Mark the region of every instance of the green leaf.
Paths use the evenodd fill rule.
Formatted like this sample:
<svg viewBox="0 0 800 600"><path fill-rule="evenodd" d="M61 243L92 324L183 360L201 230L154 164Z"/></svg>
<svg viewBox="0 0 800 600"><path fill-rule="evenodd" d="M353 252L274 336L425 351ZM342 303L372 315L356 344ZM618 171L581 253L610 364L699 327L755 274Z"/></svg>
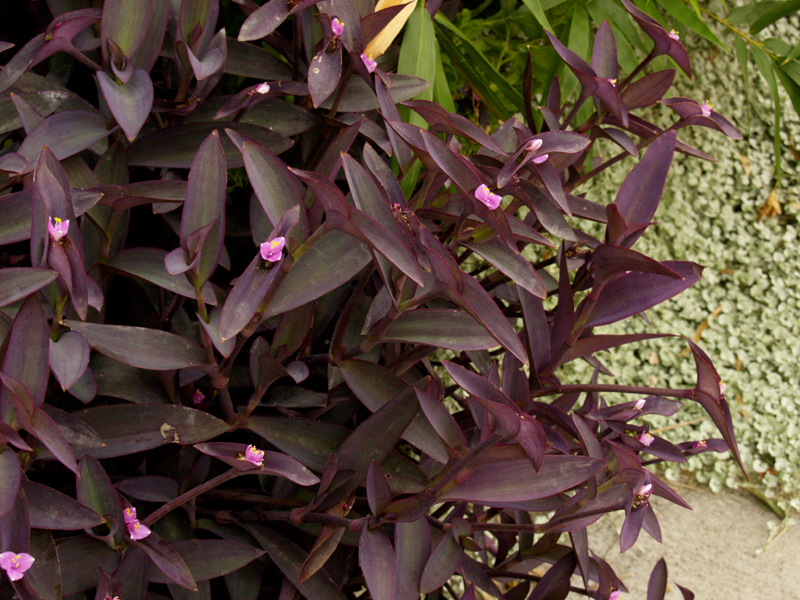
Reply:
<svg viewBox="0 0 800 600"><path fill-rule="evenodd" d="M779 90L775 73L774 64L771 58L759 47L753 46L753 57L757 67L767 81L769 85L774 107L774 130L773 134L775 165L775 176L776 180L780 181L781 171L781 154L782 146L780 136L780 131L782 104L780 99Z"/></svg>
<svg viewBox="0 0 800 600"><path fill-rule="evenodd" d="M500 119L507 119L515 110L524 114L524 102L521 92L507 81L475 46L469 38L439 12L435 18L437 26L437 38L445 51L483 101ZM494 92L490 84L495 86L499 92Z"/></svg>
<svg viewBox="0 0 800 600"><path fill-rule="evenodd" d="M525 5L544 29L550 30L552 33L553 29L546 16L540 0L523 0Z"/></svg>
<svg viewBox="0 0 800 600"><path fill-rule="evenodd" d="M754 35L775 22L800 10L800 0L790 0L783 2L760 2L753 5L753 11L751 14L757 18L750 24L750 34Z"/></svg>
<svg viewBox="0 0 800 600"><path fill-rule="evenodd" d="M418 3L406 24L398 62L397 73L421 78L433 84L436 77L436 53L431 51L436 42L434 30L430 16L423 3ZM422 127L428 127L422 118L404 107L399 108L404 121ZM433 100L434 88L432 84L414 97L419 99Z"/></svg>

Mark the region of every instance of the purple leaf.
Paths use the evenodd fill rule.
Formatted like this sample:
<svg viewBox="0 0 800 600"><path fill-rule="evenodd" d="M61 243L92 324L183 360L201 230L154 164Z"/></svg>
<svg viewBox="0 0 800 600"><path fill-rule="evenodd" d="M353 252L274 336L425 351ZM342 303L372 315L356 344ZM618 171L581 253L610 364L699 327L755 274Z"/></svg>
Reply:
<svg viewBox="0 0 800 600"><path fill-rule="evenodd" d="M564 456L546 455L538 474L533 468L528 457L519 445L501 445L488 448L472 465L472 472L464 479L439 497L439 501L450 500L462 500L470 502L480 502L492 506L499 503L518 502L549 497L574 487L587 480L605 467L605 461L579 456Z"/></svg>
<svg viewBox="0 0 800 600"><path fill-rule="evenodd" d="M254 140L259 144L273 152L280 153L290 148L294 141L264 126L242 122L216 121L214 122L196 122L170 127L152 132L141 137L127 148L128 166L164 167L175 168L190 168L200 146L215 129L231 129ZM225 155L227 169L238 168L244 166L241 151L225 136L221 141Z"/></svg>
<svg viewBox="0 0 800 600"><path fill-rule="evenodd" d="M425 517L414 520L395 523L394 544L396 555L396 572L403 575L396 578L395 595L395 600L418 600L420 592L420 580L431 551L431 529Z"/></svg>
<svg viewBox="0 0 800 600"><path fill-rule="evenodd" d="M587 327L594 327L615 322L645 311L691 287L699 280L703 267L687 261L666 261L662 264L679 274L682 278L677 280L667 276L650 273L631 272L607 284L603 289L585 325Z"/></svg>
<svg viewBox="0 0 800 600"><path fill-rule="evenodd" d="M251 41L260 39L267 36L279 26L286 18L290 14L287 0L270 0L250 14L242 25L238 38L239 41Z"/></svg>
<svg viewBox="0 0 800 600"><path fill-rule="evenodd" d="M10 332L6 338L7 347L1 373L15 380L26 389L32 399L33 408L41 406L44 401L49 375L48 359L49 347L49 327L44 313L36 297L30 297L25 301L15 317ZM0 409L5 417L12 392L4 387L0 387Z"/></svg>
<svg viewBox="0 0 800 600"><path fill-rule="evenodd" d="M117 271L148 282L176 294L193 299L197 298L195 290L184 276L172 276L165 270L165 263L166 251L154 248L131 248L115 254L107 264L106 267L113 271ZM206 283L203 288L205 303L212 305L217 305L216 291L210 283Z"/></svg>
<svg viewBox="0 0 800 600"><path fill-rule="evenodd" d="M113 536L114 542L118 544L122 541L125 528L123 509L119 496L102 466L95 458L88 456L82 459L80 463L80 476L76 483L77 501L103 517L109 531L99 534Z"/></svg>
<svg viewBox="0 0 800 600"><path fill-rule="evenodd" d="M443 402L444 391L439 381L429 381L425 390L421 390L418 384L414 387L423 412L440 437L450 448L467 447L467 443L463 433L453 417L449 412Z"/></svg>
<svg viewBox="0 0 800 600"><path fill-rule="evenodd" d="M607 79L617 80L619 76L616 43L612 29L608 21L604 21L599 27L595 36L592 55L592 67L599 77Z"/></svg>
<svg viewBox="0 0 800 600"><path fill-rule="evenodd" d="M685 49L679 40L672 39L664 28L658 22L645 12L641 10L628 0L621 0L624 6L654 43L654 47L651 52L656 56L666 54L672 58L691 80L692 74L689 58Z"/></svg>
<svg viewBox="0 0 800 600"><path fill-rule="evenodd" d="M37 158L45 146L51 151L57 160L61 160L89 148L106 137L111 133L104 118L97 113L77 110L56 113L48 117L27 136L17 151L27 162L25 173L32 171L35 167Z"/></svg>
<svg viewBox="0 0 800 600"><path fill-rule="evenodd" d="M365 112L377 109L379 105L378 98L364 79L353 77L347 83L338 105L338 111L354 113ZM394 102L400 102L411 99L427 88L430 84L426 80L408 75L394 74L386 74L393 85L388 89L388 94ZM321 104L321 108L328 110L332 108L334 100L333 96Z"/></svg>
<svg viewBox="0 0 800 600"><path fill-rule="evenodd" d="M177 481L169 477L154 475L125 479L115 484L115 488L127 496L141 501L166 503L176 498L180 493L179 485Z"/></svg>
<svg viewBox="0 0 800 600"><path fill-rule="evenodd" d="M4 91L14 84L32 65L34 59L47 42L45 38L46 33L40 33L31 39L11 58L0 72L0 92Z"/></svg>
<svg viewBox="0 0 800 600"><path fill-rule="evenodd" d="M698 347L692 340L687 340L695 360L697 375L697 385L694 391L694 400L701 404L712 419L725 440L743 472L746 472L739 453L734 433L730 409L721 389L722 382L710 359L705 352Z"/></svg>
<svg viewBox="0 0 800 600"><path fill-rule="evenodd" d="M247 326L255 315L270 289L274 280L281 271L281 267L263 260L258 252L250 264L238 279L233 289L226 300L221 312L219 320L219 336L222 341L235 340L235 336Z"/></svg>
<svg viewBox="0 0 800 600"><path fill-rule="evenodd" d="M365 245L358 240L338 230L321 228L304 243L305 252L300 255L296 252L297 261L280 285L266 307L264 319L276 316L303 305L337 288L349 280L371 261L372 257Z"/></svg>
<svg viewBox="0 0 800 600"><path fill-rule="evenodd" d="M668 337L672 334L630 334L626 335L597 335L581 338L572 346L567 351L558 361L554 368L592 354L620 346L626 344L651 339L663 337Z"/></svg>
<svg viewBox="0 0 800 600"><path fill-rule="evenodd" d="M205 581L228 574L237 570L263 555L265 552L248 545L227 540L213 539L188 539L173 542L169 545L181 558L196 582ZM169 583L171 578L163 577L168 574L162 570L162 573L151 573L150 581L157 583Z"/></svg>
<svg viewBox="0 0 800 600"><path fill-rule="evenodd" d="M542 298L546 297L546 289L540 277L529 261L520 253L513 250L506 244L500 241L496 236L482 243L463 243L463 245L482 257L512 279L516 284L526 290L535 297Z"/></svg>
<svg viewBox="0 0 800 600"><path fill-rule="evenodd" d="M361 402L374 413L396 396L408 390L409 384L385 368L370 362L359 360L349 360L338 365L344 379L350 389ZM446 464L448 460L448 455L437 434L423 413L418 413L403 434L404 439L442 464Z"/></svg>
<svg viewBox="0 0 800 600"><path fill-rule="evenodd" d="M401 313L382 335L381 339L385 341L401 341L457 350L480 350L498 347L499 343L482 325L464 311L449 309L416 309Z"/></svg>
<svg viewBox="0 0 800 600"><path fill-rule="evenodd" d="M107 43L112 40L120 49L126 57L133 57L148 32L148 25L151 19L151 0L113 0L103 5L101 33L101 47L104 59L110 61Z"/></svg>
<svg viewBox="0 0 800 600"><path fill-rule="evenodd" d="M370 594L373 600L393 600L395 591L395 551L389 538L380 528L369 529L366 522L362 528L359 545L359 562Z"/></svg>
<svg viewBox="0 0 800 600"><path fill-rule="evenodd" d="M168 443L191 445L203 442L220 435L230 427L223 421L207 413L191 408L180 406L151 404L147 405L118 404L84 409L74 414L98 434L105 444L103 447L84 449L84 453L99 458L121 456L159 447Z"/></svg>
<svg viewBox="0 0 800 600"><path fill-rule="evenodd" d="M366 484L367 498L370 509L374 515L378 515L382 513L384 509L391 501L391 490L385 476L377 462L373 461L368 469Z"/></svg>
<svg viewBox="0 0 800 600"><path fill-rule="evenodd" d="M291 173L284 162L261 146L245 142L242 149L244 163L254 191L261 205L274 227L286 211L296 206L301 206L298 224L293 227L287 237L291 237L298 244L302 243L308 238L309 229L307 217L303 201L303 191L302 187Z"/></svg>
<svg viewBox="0 0 800 600"><path fill-rule="evenodd" d="M105 523L105 519L92 509L70 497L47 486L26 480L22 483L28 503L31 527L40 529L61 530L80 530L90 528Z"/></svg>
<svg viewBox="0 0 800 600"><path fill-rule="evenodd" d="M65 320L64 325L82 334L93 348L108 356L126 364L143 369L162 370L178 369L205 365L206 361L205 353L199 345L188 339L168 332L146 328L86 323L77 321Z"/></svg>
<svg viewBox="0 0 800 600"><path fill-rule="evenodd" d="M620 98L629 111L634 109L643 108L650 106L661 100L673 83L676 71L673 69L665 69L654 73L648 74L633 82L620 93Z"/></svg>
<svg viewBox="0 0 800 600"><path fill-rule="evenodd" d="M451 577L458 567L464 552L464 547L459 544L450 532L446 532L433 550L425 565L420 582L420 592L427 594L442 587L447 580Z"/></svg>
<svg viewBox="0 0 800 600"><path fill-rule="evenodd" d="M570 551L557 560L548 570L543 577L539 580L528 599L529 600L563 600L570 594L570 579L577 565L577 558L575 552Z"/></svg>
<svg viewBox="0 0 800 600"><path fill-rule="evenodd" d="M270 558L284 575L305 598L332 600L345 600L345 596L328 573L322 568L306 579L298 581L302 566L308 554L293 542L271 529L258 525L249 525L245 527L266 551Z"/></svg>
<svg viewBox="0 0 800 600"><path fill-rule="evenodd" d="M103 541L85 535L69 538L59 541L56 549L61 575L63 596L74 595L85 591L96 586L98 581L98 570L101 569L106 572L113 572L119 563L120 557L119 553Z"/></svg>
<svg viewBox="0 0 800 600"><path fill-rule="evenodd" d="M244 444L228 442L208 442L194 445L197 450L215 457L239 470L252 472L260 474L269 474L284 477L302 486L307 486L319 483L319 479L304 466L296 460L284 454L264 450L263 457L263 463L260 467L240 457L245 455L248 445Z"/></svg>
<svg viewBox="0 0 800 600"><path fill-rule="evenodd" d="M338 43L332 52L328 52L325 47L311 60L308 73L308 84L314 107L318 107L334 92L340 81L342 65L342 45Z"/></svg>
<svg viewBox="0 0 800 600"><path fill-rule="evenodd" d="M648 584L647 600L663 600L667 589L667 570L666 563L663 556L655 565L651 573Z"/></svg>
<svg viewBox="0 0 800 600"><path fill-rule="evenodd" d="M651 222L660 201L669 169L674 155L676 136L675 132L667 132L655 140L648 149L641 161L634 167L625 179L614 201L625 220L630 224L647 223ZM641 230L625 240L625 246L631 246L641 234Z"/></svg>
<svg viewBox="0 0 800 600"><path fill-rule="evenodd" d="M161 573L165 575L167 581L171 581L184 588L191 590L197 590L197 585L185 562L174 548L155 533L151 532L148 536L140 540L131 542L145 552ZM155 573L151 573L151 580L154 579Z"/></svg>
<svg viewBox="0 0 800 600"><path fill-rule="evenodd" d="M57 278L57 273L51 270L45 269L23 268L5 268L0 271L0 306L4 306L20 300L46 286Z"/></svg>
<svg viewBox="0 0 800 600"><path fill-rule="evenodd" d="M196 274L193 269L190 279L196 288L202 286L215 270L222 253L225 234L225 206L227 175L225 159L218 131L213 131L201 145L193 161L189 175L180 231L181 246L191 253L198 251L200 256ZM214 224L206 235L199 250L192 248L191 237L196 233L212 225Z"/></svg>
<svg viewBox="0 0 800 600"><path fill-rule="evenodd" d="M54 375L61 385L62 390L68 390L82 376L89 362L90 347L85 338L79 333L72 331L68 331L61 334L57 342L49 341L49 363Z"/></svg>
<svg viewBox="0 0 800 600"><path fill-rule="evenodd" d="M0 452L0 478L3 482L3 486L0 490L0 517L10 512L17 500L21 482L21 465L16 453L9 448L3 448Z"/></svg>
<svg viewBox="0 0 800 600"><path fill-rule="evenodd" d="M104 98L112 114L129 141L134 141L149 115L154 99L153 85L149 75L146 71L139 69L134 71L129 80L122 85L118 84L104 72L100 71L96 73L97 81Z"/></svg>

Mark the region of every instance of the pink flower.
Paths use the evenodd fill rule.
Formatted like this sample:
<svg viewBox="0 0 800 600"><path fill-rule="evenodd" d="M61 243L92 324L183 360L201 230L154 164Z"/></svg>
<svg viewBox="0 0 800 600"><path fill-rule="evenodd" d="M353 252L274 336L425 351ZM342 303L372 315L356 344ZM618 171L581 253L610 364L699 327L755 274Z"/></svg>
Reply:
<svg viewBox="0 0 800 600"><path fill-rule="evenodd" d="M368 73L373 73L377 66L377 62L373 59L371 55L367 55L363 53L360 56L362 61L367 69Z"/></svg>
<svg viewBox="0 0 800 600"><path fill-rule="evenodd" d="M618 590L614 590L609 597L609 600L619 600L621 596L621 592Z"/></svg>
<svg viewBox="0 0 800 600"><path fill-rule="evenodd" d="M719 384L720 389L720 393L721 395L725 393L726 387L725 383L722 381L720 381Z"/></svg>
<svg viewBox="0 0 800 600"><path fill-rule="evenodd" d="M243 460L246 460L259 467L263 466L264 456L264 451L259 449L252 445L249 445L246 450Z"/></svg>
<svg viewBox="0 0 800 600"><path fill-rule="evenodd" d="M285 244L285 237L277 237L270 241L260 244L260 251L261 257L265 260L273 263L278 261L282 258L282 254Z"/></svg>
<svg viewBox="0 0 800 600"><path fill-rule="evenodd" d="M612 86L616 87L617 81L617 79L606 79Z"/></svg>
<svg viewBox="0 0 800 600"><path fill-rule="evenodd" d="M337 18L334 18L331 23L331 26L334 37L338 37L342 34L344 27L344 23Z"/></svg>
<svg viewBox="0 0 800 600"><path fill-rule="evenodd" d="M137 520L133 520L132 522L128 522L127 525L130 536L133 540L139 540L144 538L150 535L151 531L149 528Z"/></svg>
<svg viewBox="0 0 800 600"><path fill-rule="evenodd" d="M22 579L25 573L32 565L35 560L32 556L26 553L21 553L17 554L9 551L0 553L0 568L4 569L11 581L16 581Z"/></svg>
<svg viewBox="0 0 800 600"><path fill-rule="evenodd" d="M491 210L493 210L499 207L501 202L501 197L498 195L491 192L485 184L478 187L475 191L475 197L484 204Z"/></svg>
<svg viewBox="0 0 800 600"><path fill-rule="evenodd" d="M680 37L678 33L675 29L672 29L668 34L669 38L676 41L680 41Z"/></svg>
<svg viewBox="0 0 800 600"><path fill-rule="evenodd" d="M126 524L133 523L137 521L137 516L136 509L132 507L124 508L123 514L124 512L124 520Z"/></svg>
<svg viewBox="0 0 800 600"><path fill-rule="evenodd" d="M650 433L644 432L637 438L639 442L643 444L644 446L648 447L654 442L654 438Z"/></svg>
<svg viewBox="0 0 800 600"><path fill-rule="evenodd" d="M643 398L641 399L636 401L634 405L634 409L641 411L643 408L645 404L646 400Z"/></svg>
<svg viewBox="0 0 800 600"><path fill-rule="evenodd" d="M269 92L270 91L270 87L268 83L264 82L256 86L256 87L254 91L259 94L265 94Z"/></svg>
<svg viewBox="0 0 800 600"><path fill-rule="evenodd" d="M192 398L193 403L196 405L200 404L204 399L205 397L203 393L199 390L195 390L193 393Z"/></svg>
<svg viewBox="0 0 800 600"><path fill-rule="evenodd" d="M68 233L69 225L69 220L62 221L59 217L54 217L48 221L48 233L56 243Z"/></svg>
<svg viewBox="0 0 800 600"><path fill-rule="evenodd" d="M692 447L694 449L699 449L707 447L708 443L704 440L700 440L700 441L695 442Z"/></svg>
<svg viewBox="0 0 800 600"><path fill-rule="evenodd" d="M706 117L710 117L713 106L713 105L707 103L707 101L704 101L700 107L702 116Z"/></svg>

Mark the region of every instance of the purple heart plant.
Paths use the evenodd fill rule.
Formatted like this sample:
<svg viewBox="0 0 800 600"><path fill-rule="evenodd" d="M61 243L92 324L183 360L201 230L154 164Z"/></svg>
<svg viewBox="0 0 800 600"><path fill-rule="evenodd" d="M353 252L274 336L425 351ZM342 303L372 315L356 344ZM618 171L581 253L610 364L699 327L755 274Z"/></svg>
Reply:
<svg viewBox="0 0 800 600"><path fill-rule="evenodd" d="M394 72L394 49L374 58L364 51L404 6L373 9L350 0L235 0L105 0L100 7L65 12L9 58L0 73L3 141L0 172L0 598L184 598L187 590L215 599L304 598L311 600L372 599L475 598L476 588L494 598L564 599L570 590L598 600L625 598L625 585L587 543L587 528L610 511L624 512L620 550L631 548L642 530L661 540L652 495L689 507L650 467L661 461L684 462L688 454L729 451L740 461L722 383L709 357L689 339L698 379L691 390L601 383L601 351L669 334L605 335L595 328L642 314L698 282L703 267L687 261L657 261L632 249L655 215L675 151L709 158L676 137L681 127L698 124L740 138L736 128L707 104L684 98L662 99L676 74L672 68L646 73L654 56L667 54L689 75L688 57L680 41L630 3L622 2L653 42L653 50L627 78L619 73L613 33L606 22L596 34L591 66L549 33L550 42L581 84L577 103L562 105L558 78L539 102L525 86L528 124L509 118L490 135L463 116L416 97L429 83ZM722 437L674 445L650 431L646 415L674 415L685 401L698 402L717 426ZM625 156L639 157L611 203L579 194L579 186ZM677 114L665 131L634 114L661 101ZM560 367L580 359L596 367L591 381L565 381ZM593 167L596 140L603 138L621 147L621 154ZM663 599L667 569L661 561L652 574L649 600ZM73 70L65 87L42 75L66 64ZM400 104L422 117L424 128L400 120ZM596 112L574 128L577 111L590 98ZM586 221L605 225L602 240L584 232ZM629 401L608 403L604 393L628 394ZM237 39L221 25L242 23Z"/></svg>

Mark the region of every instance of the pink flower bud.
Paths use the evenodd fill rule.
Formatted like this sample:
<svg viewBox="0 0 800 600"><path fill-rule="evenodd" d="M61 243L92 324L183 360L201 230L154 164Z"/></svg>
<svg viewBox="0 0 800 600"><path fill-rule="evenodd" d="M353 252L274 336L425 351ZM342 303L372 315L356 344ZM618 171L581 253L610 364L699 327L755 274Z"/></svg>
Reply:
<svg viewBox="0 0 800 600"><path fill-rule="evenodd" d="M193 392L192 399L193 403L196 405L200 404L204 399L205 397L201 390L196 390Z"/></svg>
<svg viewBox="0 0 800 600"><path fill-rule="evenodd" d="M268 93L271 89L268 83L264 82L260 84L255 88L255 92L262 95Z"/></svg>
<svg viewBox="0 0 800 600"><path fill-rule="evenodd" d="M642 399L637 400L634 406L635 409L641 411L645 405L646 401L643 397Z"/></svg>
<svg viewBox="0 0 800 600"><path fill-rule="evenodd" d="M532 161L535 164L541 164L547 161L549 157L549 155L547 154L543 154L543 155L533 158Z"/></svg>
<svg viewBox="0 0 800 600"><path fill-rule="evenodd" d="M371 55L367 56L366 54L362 53L360 57L366 68L369 73L373 73L377 66L377 62L373 59Z"/></svg>
<svg viewBox="0 0 800 600"><path fill-rule="evenodd" d="M69 225L69 220L62 221L60 218L56 217L48 220L48 232L52 239L57 242L68 233Z"/></svg>
<svg viewBox="0 0 800 600"><path fill-rule="evenodd" d="M525 152L530 153L537 151L541 147L543 143L541 139L532 139L525 148Z"/></svg>
<svg viewBox="0 0 800 600"><path fill-rule="evenodd" d="M337 18L333 18L331 24L331 26L334 37L338 38L342 34L344 27L344 23Z"/></svg>
<svg viewBox="0 0 800 600"><path fill-rule="evenodd" d="M9 551L0 553L0 567L6 571L8 578L12 581L17 581L23 578L24 574L32 565L35 560L32 556L26 553L21 553L17 554Z"/></svg>
<svg viewBox="0 0 800 600"><path fill-rule="evenodd" d="M270 241L260 244L260 251L261 257L265 260L273 263L278 261L282 258L282 254L285 244L285 237L277 237Z"/></svg>
<svg viewBox="0 0 800 600"><path fill-rule="evenodd" d="M485 184L478 187L475 191L475 197L491 210L493 210L499 207L501 202L501 197L498 195L491 192Z"/></svg>
<svg viewBox="0 0 800 600"><path fill-rule="evenodd" d="M621 596L621 592L618 590L614 590L609 597L609 600L619 600Z"/></svg>

